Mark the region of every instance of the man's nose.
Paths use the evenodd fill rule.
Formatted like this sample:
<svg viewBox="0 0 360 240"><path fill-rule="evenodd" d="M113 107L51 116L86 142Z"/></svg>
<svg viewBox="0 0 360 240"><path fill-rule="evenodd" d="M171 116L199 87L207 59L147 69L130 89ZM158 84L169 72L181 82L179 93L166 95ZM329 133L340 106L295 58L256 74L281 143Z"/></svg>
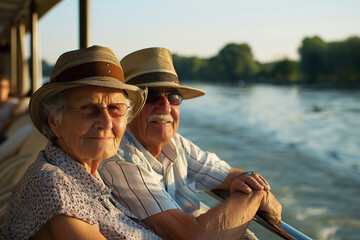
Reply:
<svg viewBox="0 0 360 240"><path fill-rule="evenodd" d="M163 94L160 99L156 102L156 106L160 111L161 113L165 113L167 114L171 112L171 106L166 96Z"/></svg>

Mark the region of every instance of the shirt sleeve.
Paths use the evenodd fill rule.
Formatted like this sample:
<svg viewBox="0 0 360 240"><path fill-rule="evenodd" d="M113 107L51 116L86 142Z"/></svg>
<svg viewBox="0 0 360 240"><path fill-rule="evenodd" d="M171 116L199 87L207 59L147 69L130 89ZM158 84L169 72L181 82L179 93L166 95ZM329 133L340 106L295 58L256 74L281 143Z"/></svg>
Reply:
<svg viewBox="0 0 360 240"><path fill-rule="evenodd" d="M68 216L75 217L83 221L93 225L99 229L98 221L97 221L91 205L87 204L82 196L73 186L70 180L62 172L50 165L45 165L41 173L38 171L30 171L35 167L31 165L18 184L14 187L14 192L9 202L8 211L9 216L14 216L7 218L4 224L4 230L9 239L27 239L37 232L45 223L53 217L60 214L64 214ZM39 164L37 159L35 164Z"/></svg>
<svg viewBox="0 0 360 240"><path fill-rule="evenodd" d="M157 213L172 209L181 209L178 205L170 196L166 191L160 182L156 172L155 172L150 168L142 164L137 163L136 161L131 162L123 160L119 155L105 161L99 168L100 174L106 184L113 188L113 194L118 201L124 206L128 208L134 215L141 219L144 219ZM134 159L137 156L133 156Z"/></svg>
<svg viewBox="0 0 360 240"><path fill-rule="evenodd" d="M188 182L195 182L195 186L197 190L210 190L215 188L223 182L227 176L230 170L230 165L224 161L219 158L216 154L202 150L196 145L187 139L178 134L176 134L184 150L185 155L188 163Z"/></svg>

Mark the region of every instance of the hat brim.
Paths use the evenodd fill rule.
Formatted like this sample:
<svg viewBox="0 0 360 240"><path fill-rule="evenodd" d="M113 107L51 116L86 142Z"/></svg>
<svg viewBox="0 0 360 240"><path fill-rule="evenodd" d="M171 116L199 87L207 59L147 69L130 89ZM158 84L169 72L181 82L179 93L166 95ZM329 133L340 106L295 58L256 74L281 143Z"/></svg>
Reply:
<svg viewBox="0 0 360 240"><path fill-rule="evenodd" d="M86 86L95 86L111 88L122 90L126 92L132 105L129 114L128 118L128 122L134 119L141 110L145 103L146 98L147 94L147 89L142 89L135 86L123 83L117 79L114 82L114 79L110 77L89 77L91 78L82 79L77 81L62 83L51 83L44 85L35 92L32 96L30 100L29 106L29 110L30 116L36 128L42 133L43 125L47 120L45 115L41 108L41 102L45 101L50 98L66 90L74 88L78 88Z"/></svg>
<svg viewBox="0 0 360 240"><path fill-rule="evenodd" d="M141 88L156 88L167 89L170 91L174 91L179 92L182 96L183 99L189 99L199 97L205 95L205 92L201 90L194 88L178 85L177 83L169 82L150 82L152 83L137 84L135 85Z"/></svg>

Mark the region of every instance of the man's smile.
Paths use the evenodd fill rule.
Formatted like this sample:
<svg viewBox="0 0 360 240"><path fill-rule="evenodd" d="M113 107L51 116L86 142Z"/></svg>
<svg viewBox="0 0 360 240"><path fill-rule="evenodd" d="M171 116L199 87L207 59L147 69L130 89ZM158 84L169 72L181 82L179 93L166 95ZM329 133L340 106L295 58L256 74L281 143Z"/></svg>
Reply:
<svg viewBox="0 0 360 240"><path fill-rule="evenodd" d="M154 114L150 115L147 119L147 123L173 123L174 120L172 116L170 115L157 114Z"/></svg>

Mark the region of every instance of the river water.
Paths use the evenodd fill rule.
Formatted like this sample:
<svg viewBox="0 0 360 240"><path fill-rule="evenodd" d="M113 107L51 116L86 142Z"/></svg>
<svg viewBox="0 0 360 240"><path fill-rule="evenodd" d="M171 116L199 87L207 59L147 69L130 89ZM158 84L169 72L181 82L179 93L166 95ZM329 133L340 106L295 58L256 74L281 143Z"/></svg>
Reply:
<svg viewBox="0 0 360 240"><path fill-rule="evenodd" d="M184 85L198 88L207 92L205 96L190 100L184 100L180 108L181 113L179 132L205 150L213 152L233 166L261 173L269 182L274 193L283 206L282 220L314 239L347 239L360 239L360 90L322 90L301 88L294 86L289 87L266 85L244 86L225 86L194 83L184 83ZM253 222L250 227L260 239L280 239Z"/></svg>

